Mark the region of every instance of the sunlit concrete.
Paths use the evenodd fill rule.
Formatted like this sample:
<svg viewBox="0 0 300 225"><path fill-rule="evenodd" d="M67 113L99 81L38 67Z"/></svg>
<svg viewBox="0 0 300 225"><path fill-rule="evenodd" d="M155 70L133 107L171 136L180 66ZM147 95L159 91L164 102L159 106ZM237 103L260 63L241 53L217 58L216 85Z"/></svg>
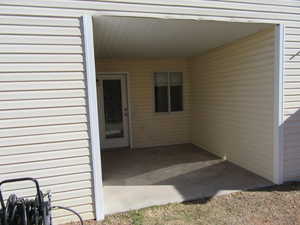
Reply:
<svg viewBox="0 0 300 225"><path fill-rule="evenodd" d="M180 145L131 150L129 149L117 149L102 153L104 185L105 214L111 214L156 205L193 200L205 197L210 197L222 194L227 194L237 191L272 185L270 182L246 170L213 155L190 144Z"/></svg>

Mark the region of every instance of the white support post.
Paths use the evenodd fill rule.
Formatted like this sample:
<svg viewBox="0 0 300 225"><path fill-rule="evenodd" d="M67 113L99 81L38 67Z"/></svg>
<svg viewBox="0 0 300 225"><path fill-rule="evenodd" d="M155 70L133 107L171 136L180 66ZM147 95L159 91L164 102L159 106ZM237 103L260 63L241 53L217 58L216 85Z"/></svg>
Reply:
<svg viewBox="0 0 300 225"><path fill-rule="evenodd" d="M275 68L274 91L274 97L275 95L274 102L274 157L273 155L274 160L273 167L273 182L277 184L283 183L283 168L284 134L284 123L283 112L284 108L283 107L284 95L283 91L284 91L283 83L284 69L284 24L276 25L275 32Z"/></svg>
<svg viewBox="0 0 300 225"><path fill-rule="evenodd" d="M93 30L92 16L86 15L88 16L83 16L82 23L83 27L84 41L84 49L86 76L87 93L88 103L89 122L90 144L91 152L92 156L93 182L94 206L96 220L104 220L104 203L103 194L102 173L100 152L100 144L98 120L98 113L97 94L96 81L95 62L94 53Z"/></svg>

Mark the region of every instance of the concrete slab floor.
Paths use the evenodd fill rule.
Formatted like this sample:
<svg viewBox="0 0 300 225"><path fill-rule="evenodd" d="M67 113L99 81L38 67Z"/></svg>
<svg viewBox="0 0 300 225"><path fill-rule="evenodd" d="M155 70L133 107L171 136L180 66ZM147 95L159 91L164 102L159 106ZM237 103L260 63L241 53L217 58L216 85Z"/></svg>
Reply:
<svg viewBox="0 0 300 225"><path fill-rule="evenodd" d="M105 214L111 214L150 206L191 200L223 194L231 193L237 191L272 185L272 183L244 169L229 162L223 160L191 144L169 146L130 150L131 149L116 149L102 152Z"/></svg>

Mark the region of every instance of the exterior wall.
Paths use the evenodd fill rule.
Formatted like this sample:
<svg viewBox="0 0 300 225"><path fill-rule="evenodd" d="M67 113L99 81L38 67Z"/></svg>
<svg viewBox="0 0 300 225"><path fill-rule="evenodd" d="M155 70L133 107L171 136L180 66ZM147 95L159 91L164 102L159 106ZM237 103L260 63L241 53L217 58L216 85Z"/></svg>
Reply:
<svg viewBox="0 0 300 225"><path fill-rule="evenodd" d="M165 0L129 0L121 3L117 0L90 1L82 0L61 0L57 1L43 0L8 0L0 2L0 38L1 86L2 101L10 104L11 109L7 110L3 109L0 113L2 135L11 132L14 138L24 133L35 140L28 144L19 142L14 146L1 145L1 157L5 157L3 161L15 163L2 165L0 169L2 175L1 179L7 176L22 175L19 165L17 159L36 167L25 167L34 169L29 175L33 175L44 168L54 164L42 163L58 157L57 153L63 149L81 149L77 156L87 160L89 153L88 137L85 126L87 121L85 103L68 103L69 107L57 107L58 101L54 104L50 99L60 96L68 100L73 99L65 96L75 96L77 101L84 95L81 62L82 50L78 40L79 24L78 18L84 14L95 15L117 15L204 20L214 20L265 23L281 23L285 25L284 108L285 120L283 125L284 129L284 177L286 181L300 178L300 141L297 137L300 132L299 115L300 90L299 86L300 74L300 56L290 60L291 56L297 53L300 47L300 2L296 0L245 0L241 1L225 0L216 1L200 0ZM56 174L48 170L46 174L51 176L36 175L42 178L43 188L55 190L58 194L54 197L66 205L82 207L79 211L86 218L93 217L93 211L90 205L91 199L90 167L87 163L85 169L80 169L80 173L74 173L65 161L73 159L65 159L65 152L57 165L55 161ZM74 131L79 131L81 135L76 135L75 140L66 134L58 133L57 126L50 126L52 123L74 125L78 128L68 128ZM34 109L23 109L19 103L29 96L30 100L27 105L34 106L31 97L43 99L43 104L47 103L49 108L38 106ZM49 152L48 156L34 153L35 157L25 162L25 155L30 156L31 152ZM48 140L44 138L35 138L34 132L41 134L46 132L58 135L47 135ZM10 128L6 128L5 122L11 123ZM65 126L60 128L64 132L69 129ZM19 82L23 79L27 79L26 83ZM33 79L32 70L36 72ZM55 91L63 87L63 91ZM69 217L63 217L66 221ZM61 115L71 115L66 117Z"/></svg>
<svg viewBox="0 0 300 225"><path fill-rule="evenodd" d="M191 64L192 78L192 142L197 145L211 152L227 159L243 167L272 181L273 179L273 144L274 98L273 89L275 73L274 68L274 54L275 48L274 29L268 29L219 48L211 50L205 54L192 60Z"/></svg>
<svg viewBox="0 0 300 225"><path fill-rule="evenodd" d="M154 146L187 143L191 143L190 126L191 111L190 100L190 76L188 70L188 65L187 60L183 59L141 60L112 60L100 60L102 59L96 61L97 72L129 72L129 98L132 115L131 121L133 144L133 148L138 148ZM154 80L153 73L161 71L176 71L183 72L184 79L183 83L184 107L184 111L180 112L164 113L155 113L154 106Z"/></svg>
<svg viewBox="0 0 300 225"><path fill-rule="evenodd" d="M84 69L82 51L82 42L79 18L42 18L36 19L32 17L2 17L0 19L0 149L0 180L19 177L33 177L38 178L44 191L51 190L53 195L54 204L71 207L81 213L85 219L94 218L93 210L90 154ZM5 185L7 191L16 191L28 195L33 195L31 182L22 184ZM69 221L71 213L58 211L55 213L56 221Z"/></svg>

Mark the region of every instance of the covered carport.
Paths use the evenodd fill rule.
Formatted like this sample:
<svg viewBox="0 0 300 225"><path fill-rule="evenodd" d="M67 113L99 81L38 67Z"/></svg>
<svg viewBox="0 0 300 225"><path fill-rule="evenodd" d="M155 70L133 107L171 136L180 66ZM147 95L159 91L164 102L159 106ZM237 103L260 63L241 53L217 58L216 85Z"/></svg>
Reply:
<svg viewBox="0 0 300 225"><path fill-rule="evenodd" d="M154 205L190 200L235 191L269 185L275 181L274 167L275 151L274 141L275 97L274 86L276 78L276 25L209 21L95 16L93 20L98 93L102 164L105 213L109 214ZM164 97L164 86L167 98L161 102ZM163 74L167 79L163 80ZM167 105L165 110L163 104Z"/></svg>

